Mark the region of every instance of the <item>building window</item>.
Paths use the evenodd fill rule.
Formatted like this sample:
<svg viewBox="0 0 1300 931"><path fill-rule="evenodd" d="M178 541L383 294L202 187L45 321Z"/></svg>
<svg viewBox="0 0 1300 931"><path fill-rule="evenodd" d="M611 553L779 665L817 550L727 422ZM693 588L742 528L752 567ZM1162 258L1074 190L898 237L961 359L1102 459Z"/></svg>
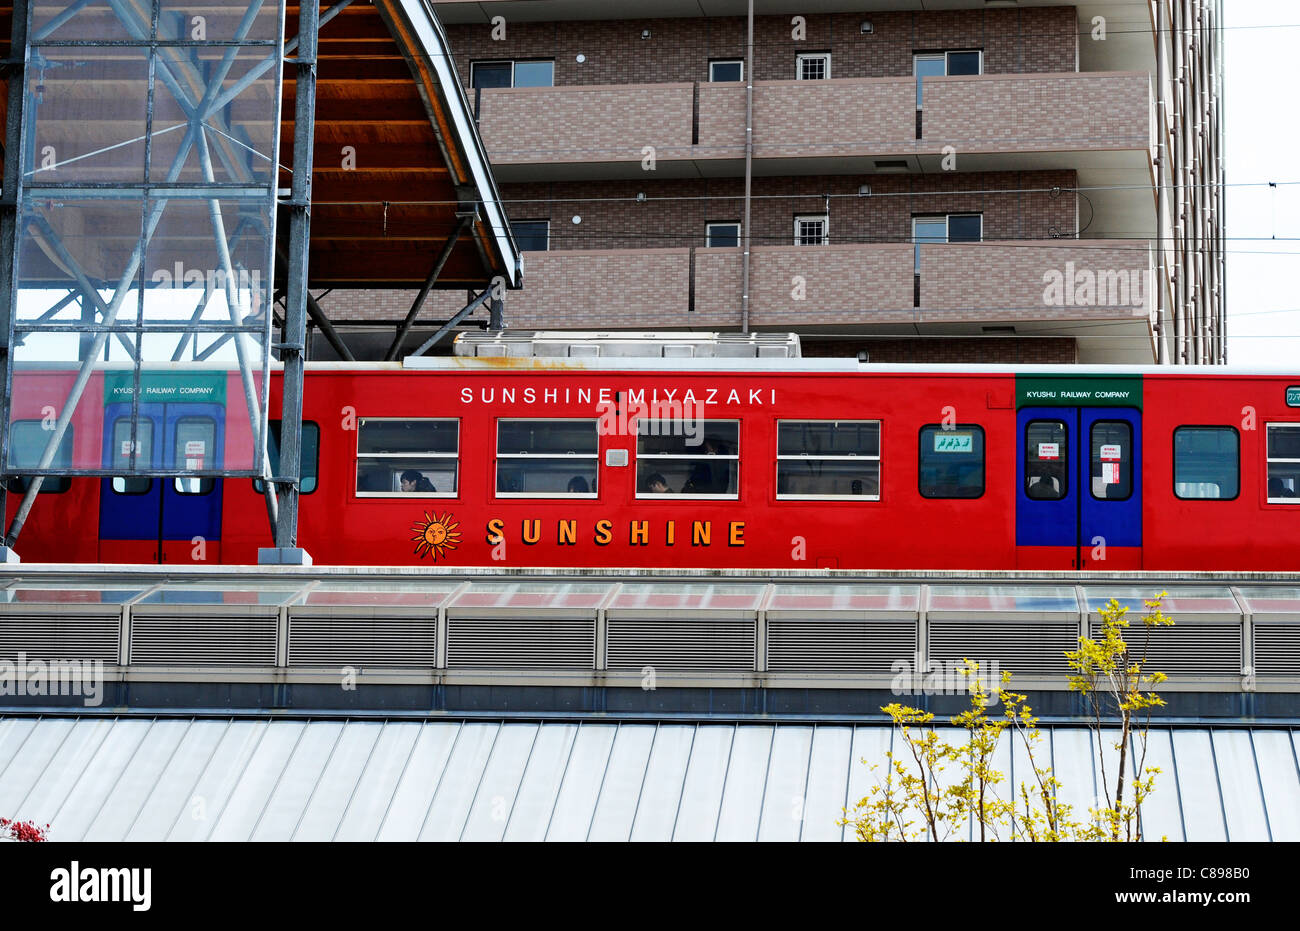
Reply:
<svg viewBox="0 0 1300 931"><path fill-rule="evenodd" d="M711 61L709 65L709 82L738 82L744 80L743 60L737 59Z"/></svg>
<svg viewBox="0 0 1300 931"><path fill-rule="evenodd" d="M880 421L779 421L777 443L777 499L837 499L878 500L880 495Z"/></svg>
<svg viewBox="0 0 1300 931"><path fill-rule="evenodd" d="M554 85L554 62L550 60L501 60L471 62L471 88L527 87L549 87Z"/></svg>
<svg viewBox="0 0 1300 931"><path fill-rule="evenodd" d="M985 487L985 444L983 428L977 425L959 425L946 429L939 425L926 425L920 432L918 488L921 497L939 499L969 499L982 497Z"/></svg>
<svg viewBox="0 0 1300 931"><path fill-rule="evenodd" d="M639 419L638 424L637 457L637 498L665 498L680 495L734 499L738 497L738 451L739 421L708 421L696 419L666 420Z"/></svg>
<svg viewBox="0 0 1300 931"><path fill-rule="evenodd" d="M1067 428L1065 422L1050 420L1035 420L1026 424L1025 452L1025 493L1028 498L1036 500L1062 500L1068 495L1068 476L1069 448Z"/></svg>
<svg viewBox="0 0 1300 931"><path fill-rule="evenodd" d="M927 77L973 75L982 74L982 52L978 50L956 50L914 54L914 71L917 87L917 109L922 109L923 103L922 97L923 79Z"/></svg>
<svg viewBox="0 0 1300 931"><path fill-rule="evenodd" d="M510 222L512 233L517 245L521 251L547 251L549 247L549 220L522 220Z"/></svg>
<svg viewBox="0 0 1300 931"><path fill-rule="evenodd" d="M15 471L38 466L51 435L41 420L18 420L11 423L9 461L11 469ZM51 464L51 468L60 469L72 468L73 426L68 424ZM56 494L66 492L70 487L70 478L46 476L41 484L40 494ZM27 477L11 477L4 482L7 491L18 494L25 494L32 480Z"/></svg>
<svg viewBox="0 0 1300 931"><path fill-rule="evenodd" d="M920 273L921 259L921 245L927 243L943 243L978 242L982 241L982 214L944 214L943 215L917 216L913 218L914 263L916 273Z"/></svg>
<svg viewBox="0 0 1300 931"><path fill-rule="evenodd" d="M498 497L595 497L597 493L598 420L503 419L498 421L496 475L496 493Z"/></svg>
<svg viewBox="0 0 1300 931"><path fill-rule="evenodd" d="M706 245L710 248L734 248L740 246L740 224L735 222L707 223Z"/></svg>
<svg viewBox="0 0 1300 931"><path fill-rule="evenodd" d="M800 54L796 56L797 61L796 76L798 80L824 80L830 78L831 57L829 52Z"/></svg>
<svg viewBox="0 0 1300 931"><path fill-rule="evenodd" d="M459 421L454 419L407 419L361 418L357 427L357 495L363 497L419 495L427 497L455 497L458 485Z"/></svg>
<svg viewBox="0 0 1300 931"><path fill-rule="evenodd" d="M1300 504L1300 424L1267 424L1267 498L1270 503L1287 504Z"/></svg>
<svg viewBox="0 0 1300 931"><path fill-rule="evenodd" d="M300 459L300 476L299 491L302 496L315 491L318 485L319 465L319 425L305 420L302 425ZM268 443L268 457L275 474L279 474L280 460L281 421L273 420L269 422ZM264 493L263 482L259 479L253 479L253 490L259 494Z"/></svg>
<svg viewBox="0 0 1300 931"><path fill-rule="evenodd" d="M1228 500L1237 498L1239 489L1239 436L1235 428L1222 426L1203 426L1199 427L1180 427L1174 430L1174 490L1177 498L1196 500L1202 499Z"/></svg>
<svg viewBox="0 0 1300 931"><path fill-rule="evenodd" d="M825 214L818 215L799 215L794 218L794 245L826 245L829 241L829 217Z"/></svg>

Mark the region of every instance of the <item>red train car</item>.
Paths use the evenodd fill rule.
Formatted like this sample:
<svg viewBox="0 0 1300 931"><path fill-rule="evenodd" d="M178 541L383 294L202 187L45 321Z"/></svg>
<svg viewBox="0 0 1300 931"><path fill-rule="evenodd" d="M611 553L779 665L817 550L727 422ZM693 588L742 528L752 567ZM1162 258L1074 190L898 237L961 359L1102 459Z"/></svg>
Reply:
<svg viewBox="0 0 1300 931"><path fill-rule="evenodd" d="M304 466L299 542L319 564L547 567L695 567L887 569L1300 570L1300 375L1211 369L886 366L846 360L574 360L434 358L398 363L310 363L306 378ZM252 479L77 478L48 482L16 547L26 561L251 563L270 539L263 497ZM231 458L248 447L248 427L177 399L148 432L160 464L194 451ZM70 441L76 459L111 462L117 443L113 410L93 381ZM41 391L14 392L15 441L41 411ZM271 385L273 435L279 424L279 375ZM238 397L237 377L227 372L226 396Z"/></svg>

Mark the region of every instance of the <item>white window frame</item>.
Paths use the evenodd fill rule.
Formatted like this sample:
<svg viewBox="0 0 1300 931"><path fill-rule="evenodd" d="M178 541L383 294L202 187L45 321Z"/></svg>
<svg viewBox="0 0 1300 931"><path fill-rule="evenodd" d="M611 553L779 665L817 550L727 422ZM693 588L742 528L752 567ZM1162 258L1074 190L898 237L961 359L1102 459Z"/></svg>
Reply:
<svg viewBox="0 0 1300 931"><path fill-rule="evenodd" d="M600 482L600 435L598 418L574 417L533 418L531 417L497 417L493 465L493 483L494 497L502 499L594 499L598 497ZM499 475L497 464L502 459L518 460L539 459L552 460L570 457L575 461L591 461L595 465L596 490L585 493L569 492L503 492L497 486ZM591 423L596 439L596 451L591 454L582 453L550 454L518 453L504 454L500 452L500 435L501 425L508 422L547 423Z"/></svg>
<svg viewBox="0 0 1300 931"><path fill-rule="evenodd" d="M739 248L742 244L742 234L741 236L742 224L738 221L715 221L706 224L706 248ZM712 241L714 227L733 227L736 231L737 246L733 247L713 246Z"/></svg>
<svg viewBox="0 0 1300 931"><path fill-rule="evenodd" d="M796 54L796 80L829 80L831 77L831 52L802 53ZM804 68L803 69L804 62L813 59L824 59L825 63L825 77L820 79L804 78L803 74Z"/></svg>
<svg viewBox="0 0 1300 931"><path fill-rule="evenodd" d="M634 474L634 481L637 485L635 497L640 500L680 500L685 501L708 500L739 500L741 485L741 467L740 460L741 426L739 418L723 418L694 421L700 425L702 439L710 424L736 424L736 448L734 453L709 456L680 454L641 454L639 446L640 424L672 424L682 422L674 419L648 418L638 420L638 442L635 452L637 465ZM700 460L705 458L720 461L736 461L736 492L732 494L684 494L680 492L652 493L640 491L640 461L652 462L661 461ZM657 426L656 431L649 431L646 436L685 435L683 431L666 433Z"/></svg>
<svg viewBox="0 0 1300 931"><path fill-rule="evenodd" d="M879 452L874 456L865 455L801 454L780 454L780 428L782 424L812 424L823 423L860 425L873 423L877 428L877 448L883 448L883 422L878 419L855 420L837 419L777 419L776 452L774 467L774 488L779 489L780 461L830 461L877 462L877 494L847 495L814 495L783 493L777 490L776 500L831 500L854 501L879 501L883 475L880 467L881 457Z"/></svg>
<svg viewBox="0 0 1300 931"><path fill-rule="evenodd" d="M1265 441L1265 493L1267 503L1283 505L1300 505L1300 496L1276 498L1267 496L1268 468L1272 463L1286 463L1295 465L1300 472L1300 459L1292 458L1269 457L1268 436L1274 428L1287 428L1300 429L1300 422L1271 422L1266 424Z"/></svg>
<svg viewBox="0 0 1300 931"><path fill-rule="evenodd" d="M362 417L357 420L355 456L356 468L353 479L353 491L357 498L391 498L412 499L455 498L459 497L460 471L459 453L460 447L460 418ZM416 492L389 491L385 492L361 491L356 488L357 480L363 461L385 460L383 459L450 459L456 461L456 491ZM446 453L410 451L397 453L361 453L359 449L362 427L366 422L389 422L394 421L409 423L451 422L456 424L456 453Z"/></svg>
<svg viewBox="0 0 1300 931"><path fill-rule="evenodd" d="M821 242L815 245L829 245L829 216L826 212L817 214L803 214L794 216L793 229L793 244L797 246L810 245L801 241L801 233L800 226L801 222L818 221L823 222L823 233Z"/></svg>
<svg viewBox="0 0 1300 931"><path fill-rule="evenodd" d="M474 80L474 69L481 65L491 65L510 64L510 81L509 88L515 88L515 66L519 63L552 63L552 82L550 86L554 87L554 59L546 58L522 58L520 59L487 59L472 61L470 65L470 87L471 91L475 89Z"/></svg>
<svg viewBox="0 0 1300 931"><path fill-rule="evenodd" d="M718 59L709 61L709 83L739 83L730 81L717 81L713 76L713 66L719 64L738 64L740 67L740 75L739 82L745 81L744 72L744 59Z"/></svg>

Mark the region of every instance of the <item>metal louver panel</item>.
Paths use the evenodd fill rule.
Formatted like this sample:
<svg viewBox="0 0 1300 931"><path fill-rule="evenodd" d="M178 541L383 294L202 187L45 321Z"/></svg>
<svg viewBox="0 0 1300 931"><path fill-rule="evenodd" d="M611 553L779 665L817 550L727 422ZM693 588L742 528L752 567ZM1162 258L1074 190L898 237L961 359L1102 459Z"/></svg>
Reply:
<svg viewBox="0 0 1300 931"><path fill-rule="evenodd" d="M1178 675L1194 676L1213 675L1240 676L1242 669L1242 636L1240 624L1203 623L1159 628L1151 630L1145 669L1150 672L1162 672L1172 678ZM1141 655L1147 633L1135 624L1127 629L1125 639L1135 660ZM1093 639L1101 637L1101 625L1095 621L1091 626Z"/></svg>
<svg viewBox="0 0 1300 931"><path fill-rule="evenodd" d="M889 674L896 659L910 659L916 651L916 625L915 621L815 620L780 619L768 621L768 668L770 672L807 671L874 673Z"/></svg>
<svg viewBox="0 0 1300 931"><path fill-rule="evenodd" d="M211 664L273 666L276 658L277 617L233 616L162 613L132 616L129 660L134 664L187 665Z"/></svg>
<svg viewBox="0 0 1300 931"><path fill-rule="evenodd" d="M641 669L646 666L682 669L707 669L753 671L755 667L755 622L751 620L675 620L652 618L609 618L607 656L609 669Z"/></svg>
<svg viewBox="0 0 1300 931"><path fill-rule="evenodd" d="M987 664L997 663L1000 670L1007 670L1016 675L1065 676L1069 672L1064 651L1078 649L1078 624L1073 622L1011 623L959 621L932 621L929 626L929 659L949 663L959 663L964 659Z"/></svg>
<svg viewBox="0 0 1300 931"><path fill-rule="evenodd" d="M118 662L120 617L115 614L88 615L16 614L0 614L0 659L16 661L20 652L30 660L99 660L113 665Z"/></svg>
<svg viewBox="0 0 1300 931"><path fill-rule="evenodd" d="M1255 624L1254 629L1254 654L1255 674L1261 676L1300 676L1300 624Z"/></svg>
<svg viewBox="0 0 1300 931"><path fill-rule="evenodd" d="M436 665L436 617L392 617L338 614L322 615L294 613L290 617L288 661L290 665L432 667Z"/></svg>
<svg viewBox="0 0 1300 931"><path fill-rule="evenodd" d="M449 668L483 667L488 668L570 668L595 669L595 624L593 619L525 619L455 618L448 621L447 663Z"/></svg>

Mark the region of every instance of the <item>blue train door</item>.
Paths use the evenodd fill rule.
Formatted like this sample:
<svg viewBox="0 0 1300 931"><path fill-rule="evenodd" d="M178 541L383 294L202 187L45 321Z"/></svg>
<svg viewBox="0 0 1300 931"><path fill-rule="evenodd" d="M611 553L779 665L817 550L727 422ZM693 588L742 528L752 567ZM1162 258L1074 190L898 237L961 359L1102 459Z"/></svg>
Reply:
<svg viewBox="0 0 1300 931"><path fill-rule="evenodd" d="M220 480L210 477L167 478L143 476L102 479L99 530L101 561L175 563L220 562L220 526L222 488ZM194 469L220 468L224 437L223 405L196 403L141 404L136 440L138 461L159 469ZM103 464L108 468L125 469L131 449L129 402L105 406Z"/></svg>
<svg viewBox="0 0 1300 931"><path fill-rule="evenodd" d="M1141 569L1141 413L1136 409L1116 407L1022 407L1017 414L1018 446L1016 535L1018 568L1055 570L1070 569Z"/></svg>

